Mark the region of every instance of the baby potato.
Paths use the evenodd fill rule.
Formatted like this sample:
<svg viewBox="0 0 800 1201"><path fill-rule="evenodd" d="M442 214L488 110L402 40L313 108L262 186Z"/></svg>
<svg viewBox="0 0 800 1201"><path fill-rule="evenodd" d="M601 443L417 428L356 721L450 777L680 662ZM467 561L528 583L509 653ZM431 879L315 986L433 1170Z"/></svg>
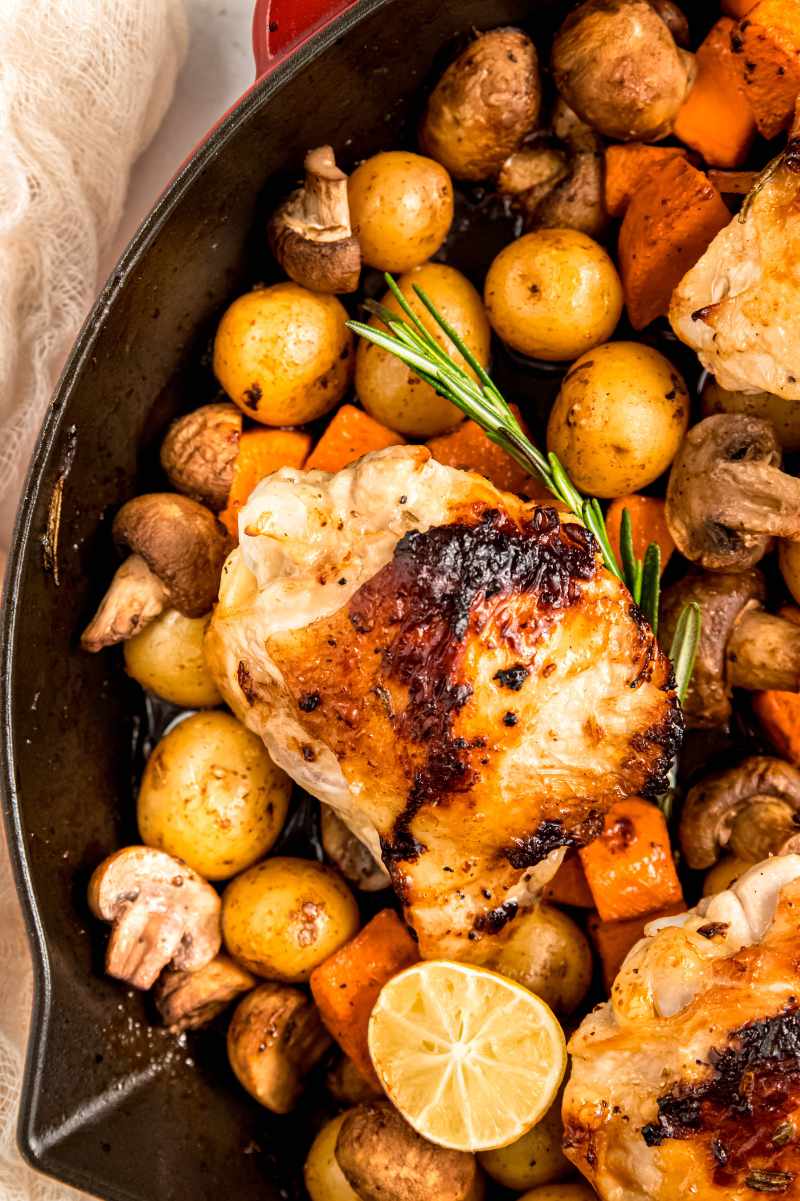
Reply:
<svg viewBox="0 0 800 1201"><path fill-rule="evenodd" d="M349 177L348 190L352 230L359 241L363 263L380 270L404 273L422 264L440 248L448 233L453 219L454 203L452 182L445 168L432 159L406 151L390 151L377 154L363 162Z"/></svg>
<svg viewBox="0 0 800 1201"><path fill-rule="evenodd" d="M614 342L597 347L577 361L566 376L550 415L547 434L548 449L556 454L578 488L596 497L613 498L639 491L666 471L676 454L688 425L689 401L686 386L679 373L665 357L649 346L631 342Z"/></svg>
<svg viewBox="0 0 800 1201"><path fill-rule="evenodd" d="M357 932L359 924L358 907L349 889L335 871L314 861L276 856L252 867L228 884L223 897L222 928L225 945L234 958L257 975L276 981L295 983L307 981L312 971Z"/></svg>
<svg viewBox="0 0 800 1201"><path fill-rule="evenodd" d="M491 263L485 282L484 296L489 322L500 338L515 350L530 357L552 361L574 359L591 348L606 341L616 328L623 308L622 286L614 264L604 249L586 234L574 229L555 229L547 228L529 233L506 246Z"/></svg>
<svg viewBox="0 0 800 1201"><path fill-rule="evenodd" d="M549 904L541 904L529 912L518 916L509 928L509 932L491 966L500 973L517 981L539 996L558 1013L568 1014L577 1009L588 991L592 974L592 956L590 946L583 932L567 914Z"/></svg>
<svg viewBox="0 0 800 1201"><path fill-rule="evenodd" d="M398 358L381 348L362 339L358 346L356 358L356 392L364 407L375 419L400 433L414 437L428 438L445 432L463 420L462 412L436 392ZM415 285L425 291L443 316L465 342L482 365L487 366L490 355L491 333L480 296L470 282L456 269L440 263L428 263L399 277L398 285L414 311L442 345L454 351L453 344L445 336L413 291ZM398 313L402 310L390 291L381 300L387 308ZM377 317L372 317L370 324L383 328Z"/></svg>
<svg viewBox="0 0 800 1201"><path fill-rule="evenodd" d="M336 296L313 292L289 281L264 288L258 288L237 298L225 312L216 331L213 355L213 372L228 395L251 419L270 426L298 425L320 418L342 399L351 381L353 336L345 324L348 314Z"/></svg>
<svg viewBox="0 0 800 1201"><path fill-rule="evenodd" d="M209 881L227 879L261 859L273 845L285 821L291 789L290 778L272 762L261 740L225 711L195 714L178 723L159 742L146 764L138 799L138 826L143 843L178 857Z"/></svg>
<svg viewBox="0 0 800 1201"><path fill-rule="evenodd" d="M766 392L750 394L723 389L710 375L702 388L701 401L702 417L723 413L739 413L767 420L772 424L779 442L784 450L790 452L800 451L800 401L787 400Z"/></svg>
<svg viewBox="0 0 800 1201"><path fill-rule="evenodd" d="M597 1201L597 1194L586 1181L581 1179L572 1181L547 1185L535 1188L523 1194L517 1201Z"/></svg>
<svg viewBox="0 0 800 1201"><path fill-rule="evenodd" d="M165 700L185 708L199 708L212 707L222 703L222 698L207 665L204 650L204 638L211 614L196 618L185 617L175 609L168 609L151 622L138 634L124 642L123 648L126 670L140 685Z"/></svg>
<svg viewBox="0 0 800 1201"><path fill-rule="evenodd" d="M306 1189L312 1201L359 1201L358 1197L347 1181L336 1159L335 1149L339 1131L348 1111L345 1111L326 1123L318 1133L308 1153L304 1167L304 1177Z"/></svg>
<svg viewBox="0 0 800 1201"><path fill-rule="evenodd" d="M726 854L719 859L717 863L707 871L703 881L703 896L711 896L728 889L735 881L741 875L752 866L751 862L742 860L731 854Z"/></svg>
<svg viewBox="0 0 800 1201"><path fill-rule="evenodd" d="M778 559L780 570L786 585L794 600L800 604L800 543L781 538L778 543Z"/></svg>
<svg viewBox="0 0 800 1201"><path fill-rule="evenodd" d="M508 1188L520 1190L561 1180L573 1171L562 1150L563 1129L561 1117L561 1092L557 1099L539 1122L523 1136L506 1147L479 1153L478 1160L484 1171L496 1181Z"/></svg>

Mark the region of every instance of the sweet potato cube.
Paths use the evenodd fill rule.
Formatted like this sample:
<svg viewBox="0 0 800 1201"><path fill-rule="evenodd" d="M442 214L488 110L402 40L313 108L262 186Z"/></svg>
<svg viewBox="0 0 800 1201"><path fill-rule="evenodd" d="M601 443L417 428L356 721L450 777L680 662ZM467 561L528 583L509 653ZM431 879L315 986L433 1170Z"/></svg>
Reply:
<svg viewBox="0 0 800 1201"><path fill-rule="evenodd" d="M307 469L318 469L330 472L339 471L367 453L404 443L404 438L380 423L363 411L350 404L344 404L337 410L305 464Z"/></svg>
<svg viewBox="0 0 800 1201"><path fill-rule="evenodd" d="M699 153L709 165L717 167L738 167L745 161L756 132L755 119L737 58L731 46L731 34L737 24L727 16L717 22L696 52L697 78L675 121L674 132L677 137Z"/></svg>
<svg viewBox="0 0 800 1201"><path fill-rule="evenodd" d="M800 90L800 4L795 0L759 0L732 31L731 44L739 65L758 130L765 138L773 138L786 127L793 115Z"/></svg>

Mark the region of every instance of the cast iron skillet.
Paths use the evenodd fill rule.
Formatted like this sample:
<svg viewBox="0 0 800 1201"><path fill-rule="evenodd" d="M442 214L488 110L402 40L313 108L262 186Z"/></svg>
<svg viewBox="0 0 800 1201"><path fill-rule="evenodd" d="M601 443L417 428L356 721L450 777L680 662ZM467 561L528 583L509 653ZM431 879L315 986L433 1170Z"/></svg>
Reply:
<svg viewBox="0 0 800 1201"><path fill-rule="evenodd" d="M571 4L546 0L259 0L254 31L260 79L187 162L128 247L78 339L43 426L19 512L0 638L2 741L0 755L6 827L35 962L35 997L19 1132L22 1153L36 1168L112 1201L209 1201L224 1192L229 1201L300 1196L300 1167L320 1103L313 1094L292 1118L276 1119L250 1101L233 1080L225 1058L223 1027L178 1041L158 1027L148 1000L102 976L103 935L86 911L85 890L90 871L105 855L135 838L131 750L145 718L139 689L126 680L119 653L82 654L77 637L107 584L114 558L109 520L125 499L160 484L155 451L170 418L215 396L208 363L208 341L222 309L237 292L274 272L264 245L263 215L299 173L306 148L331 141L347 167L364 155L412 141L420 94L455 36L507 23L522 24L544 42ZM461 204L452 259L477 280L509 232L491 224L497 215L476 191ZM558 378L501 357L494 367L511 394L543 412ZM693 20L706 25L711 4L693 4ZM474 222L487 217L486 237L474 237Z"/></svg>

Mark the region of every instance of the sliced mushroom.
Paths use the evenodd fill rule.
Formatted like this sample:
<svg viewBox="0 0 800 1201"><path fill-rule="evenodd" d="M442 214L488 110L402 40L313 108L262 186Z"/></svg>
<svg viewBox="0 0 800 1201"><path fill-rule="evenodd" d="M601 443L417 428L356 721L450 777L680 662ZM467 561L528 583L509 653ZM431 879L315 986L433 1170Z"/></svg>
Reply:
<svg viewBox="0 0 800 1201"><path fill-rule="evenodd" d="M788 842L798 835L800 823L800 770L780 759L764 756L751 756L735 767L711 774L691 789L687 795L680 823L680 841L688 866L703 870L715 863L727 848L740 860L755 862L785 851Z"/></svg>
<svg viewBox="0 0 800 1201"><path fill-rule="evenodd" d="M314 291L326 293L348 293L357 290L361 268L361 253L358 241L351 231L347 176L337 167L332 147L327 145L309 151L305 159L305 181L274 214L268 226L270 248L288 276L297 283Z"/></svg>
<svg viewBox="0 0 800 1201"><path fill-rule="evenodd" d="M705 418L689 431L672 465L667 492L665 516L674 541L685 557L712 571L743 571L757 563L768 551L772 536L800 540L800 481L780 470L781 450L772 425L765 420L738 413L724 413Z"/></svg>
<svg viewBox="0 0 800 1201"><path fill-rule="evenodd" d="M363 1201L457 1201L467 1201L473 1195L478 1175L477 1161L472 1154L448 1149L430 1143L415 1131L387 1100L358 1105L346 1115L339 1132L335 1152L337 1162L352 1188Z"/></svg>
<svg viewBox="0 0 800 1201"><path fill-rule="evenodd" d="M232 482L242 428L242 413L235 405L226 402L205 405L175 420L168 430L161 447L160 458L163 469L176 490L218 511L225 507Z"/></svg>
<svg viewBox="0 0 800 1201"><path fill-rule="evenodd" d="M383 1097L383 1090L373 1082L367 1080L348 1056L342 1054L332 1068L326 1073L325 1082L327 1089L336 1101L344 1105L353 1105Z"/></svg>
<svg viewBox="0 0 800 1201"><path fill-rule="evenodd" d="M569 152L568 175L538 200L533 194L523 199L526 213L526 228L570 228L579 230L595 238L602 238L608 227L609 219L605 203L604 174L605 169L604 142L594 129L580 119L563 100L558 99L553 118L553 131L558 138L565 143Z"/></svg>
<svg viewBox="0 0 800 1201"><path fill-rule="evenodd" d="M726 724L731 714L732 688L737 687L749 690L774 689L800 692L800 627L783 617L769 614L763 611L766 589L763 577L756 569L746 572L725 574L694 571L665 590L662 603L662 629L664 644L669 646L681 608L689 602L696 602L701 607L701 634L693 676L683 708L688 724L694 727L712 727Z"/></svg>
<svg viewBox="0 0 800 1201"><path fill-rule="evenodd" d="M167 964L182 972L196 972L203 968L217 955L221 944L220 921L221 901L215 890L185 864L165 852L142 846L131 846L115 853L102 862L92 875L88 893L89 905L95 916L113 924L106 955L106 972L140 989L150 989Z"/></svg>
<svg viewBox="0 0 800 1201"><path fill-rule="evenodd" d="M290 1112L300 1099L304 1078L330 1047L332 1040L323 1026L316 1007L300 989L275 983L264 983L246 996L237 1007L228 1031L227 1046L230 1063L240 1083L258 1101L273 1112L283 1114Z"/></svg>
<svg viewBox="0 0 800 1201"><path fill-rule="evenodd" d="M330 806L322 803L320 807L322 844L326 854L346 879L363 891L378 891L389 886L390 876L384 866L375 859L367 847L358 839Z"/></svg>
<svg viewBox="0 0 800 1201"><path fill-rule="evenodd" d="M224 528L207 508L188 497L170 493L153 493L136 497L122 506L113 523L113 535L118 544L129 547L133 554L118 570L94 617L84 632L81 641L84 649L94 652L128 638L141 630L166 608L173 607L187 617L200 617L208 612L216 599L222 567L230 547L230 540Z"/></svg>
<svg viewBox="0 0 800 1201"><path fill-rule="evenodd" d="M200 970L192 972L168 969L161 975L154 989L156 1005L166 1026L175 1032L201 1027L209 1023L238 996L256 986L256 978L224 954L220 954Z"/></svg>

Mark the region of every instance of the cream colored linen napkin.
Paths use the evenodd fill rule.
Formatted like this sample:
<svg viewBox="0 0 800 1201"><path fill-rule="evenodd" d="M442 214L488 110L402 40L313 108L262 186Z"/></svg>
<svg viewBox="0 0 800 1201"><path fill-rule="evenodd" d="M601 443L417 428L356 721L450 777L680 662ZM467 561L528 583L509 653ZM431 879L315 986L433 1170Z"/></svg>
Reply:
<svg viewBox="0 0 800 1201"><path fill-rule="evenodd" d="M58 371L98 290L98 272L120 221L132 165L156 131L170 103L188 40L184 0L0 0L0 500L17 492ZM0 1200L5 1201L66 1201L78 1194L27 1169L16 1152L15 1127L31 997L29 957L0 829Z"/></svg>

